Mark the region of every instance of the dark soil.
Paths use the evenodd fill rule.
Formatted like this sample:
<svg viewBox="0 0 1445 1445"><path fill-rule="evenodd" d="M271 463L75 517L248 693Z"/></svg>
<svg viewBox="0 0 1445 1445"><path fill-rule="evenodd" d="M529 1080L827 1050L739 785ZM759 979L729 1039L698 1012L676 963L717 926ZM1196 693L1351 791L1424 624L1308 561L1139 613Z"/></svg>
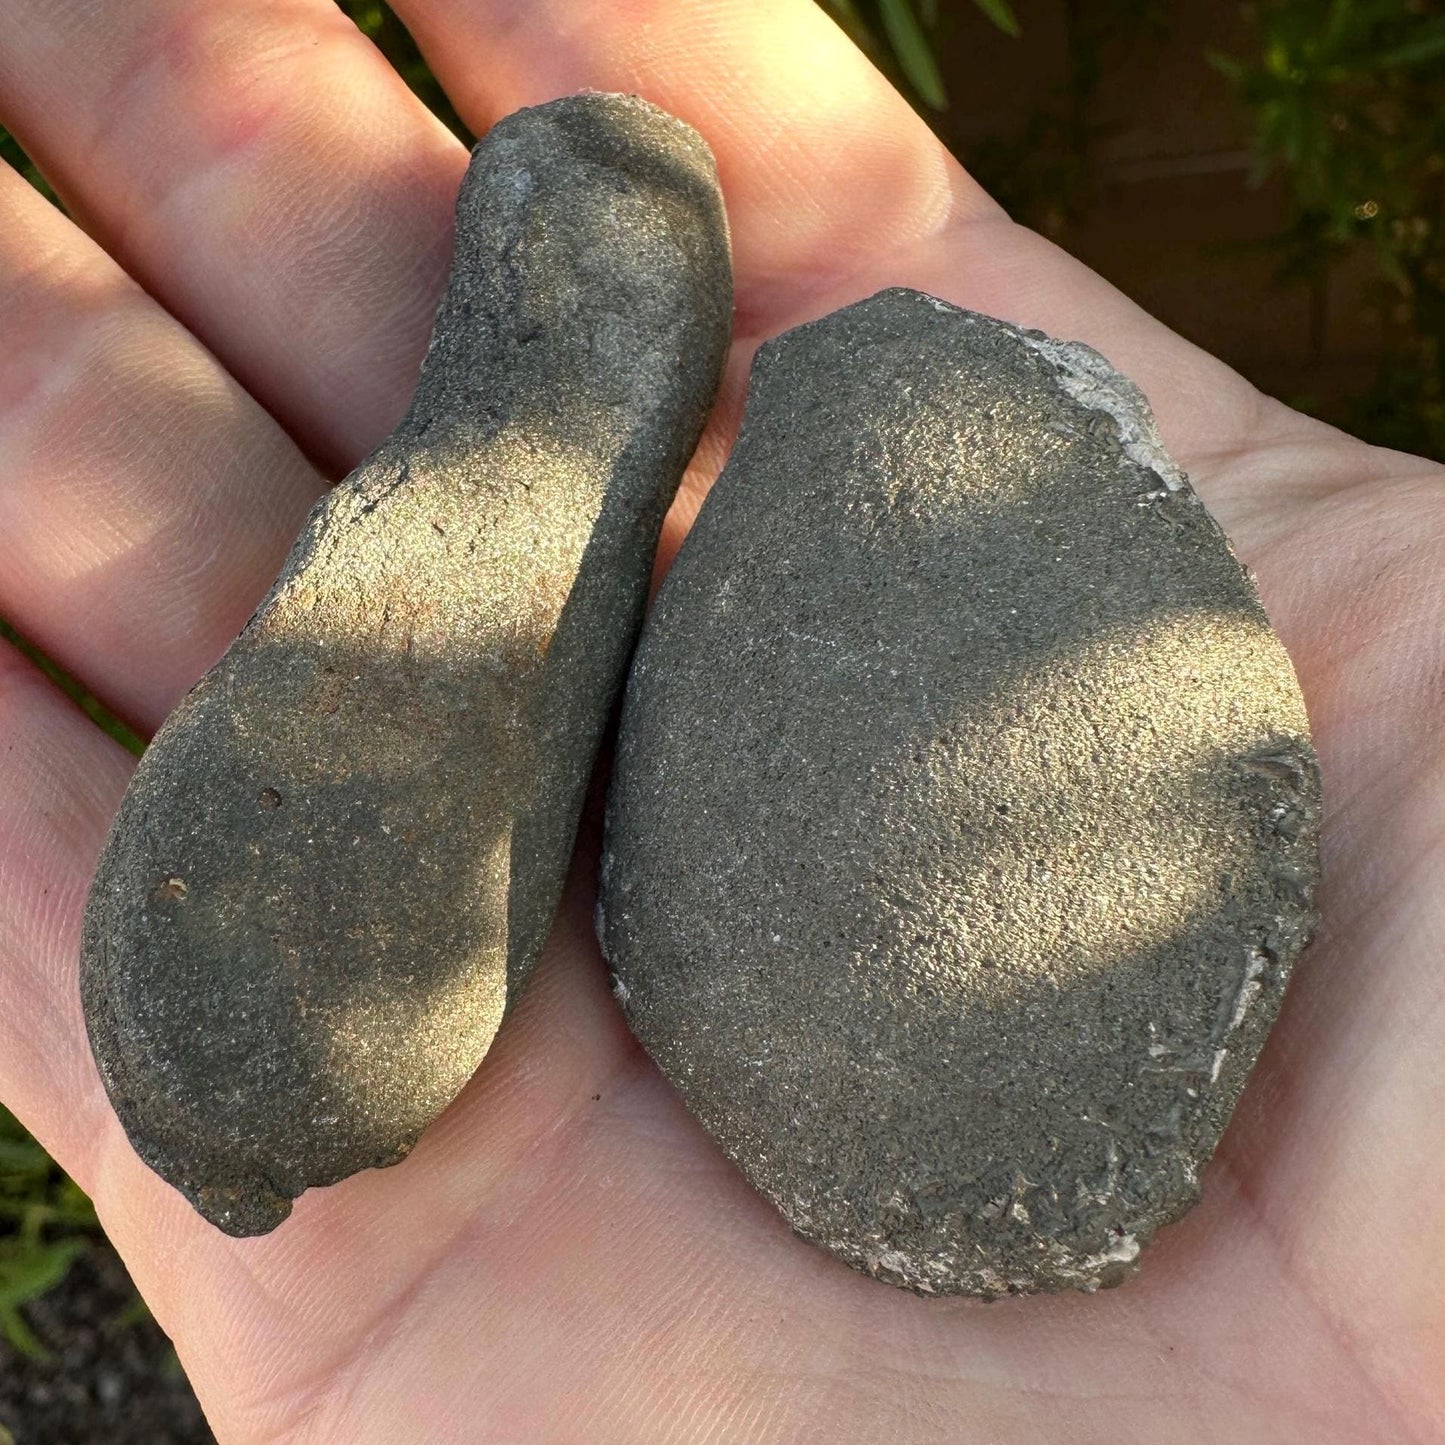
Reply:
<svg viewBox="0 0 1445 1445"><path fill-rule="evenodd" d="M0 1441L7 1445L6 1430L17 1445L210 1445L214 1440L166 1336L150 1318L135 1319L136 1295L118 1258L108 1246L99 1244L76 1261L63 1284L24 1311L35 1334L52 1353L48 1361L31 1360L0 1342Z"/></svg>

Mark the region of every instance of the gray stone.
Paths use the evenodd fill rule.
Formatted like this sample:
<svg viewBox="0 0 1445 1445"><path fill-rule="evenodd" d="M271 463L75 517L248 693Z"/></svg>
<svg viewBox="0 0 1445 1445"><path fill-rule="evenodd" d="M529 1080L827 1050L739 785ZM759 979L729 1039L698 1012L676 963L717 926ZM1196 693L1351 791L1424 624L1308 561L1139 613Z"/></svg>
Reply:
<svg viewBox="0 0 1445 1445"><path fill-rule="evenodd" d="M731 322L731 274L725 221L710 152L689 127L635 98L586 94L515 114L480 143L459 197L457 258L412 406L398 430L314 512L275 587L239 640L168 721L142 762L110 836L88 904L82 988L94 1052L112 1100L139 1154L225 1232L252 1235L276 1226L301 1190L399 1160L472 1075L537 955L559 897L590 770L639 625L660 525L720 380Z"/></svg>
<svg viewBox="0 0 1445 1445"><path fill-rule="evenodd" d="M609 807L599 934L634 1030L703 1124L798 1232L880 1279L926 1293L1000 1294L1120 1283L1155 1230L1185 1211L1278 1009L1288 971L1312 929L1320 784L1291 664L1226 539L1162 448L1142 394L1092 351L896 289L782 336L759 353L741 441L661 590L631 670Z"/></svg>

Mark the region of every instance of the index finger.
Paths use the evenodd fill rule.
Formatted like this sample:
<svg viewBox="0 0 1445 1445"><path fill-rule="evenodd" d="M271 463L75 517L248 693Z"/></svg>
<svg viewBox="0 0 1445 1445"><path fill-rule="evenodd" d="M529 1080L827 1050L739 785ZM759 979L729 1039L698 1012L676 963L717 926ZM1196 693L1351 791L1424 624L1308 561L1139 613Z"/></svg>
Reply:
<svg viewBox="0 0 1445 1445"><path fill-rule="evenodd" d="M714 149L728 202L738 281L739 326L744 335L768 333L777 316L808 294L821 296L881 250L913 247L966 218L1002 214L888 82L812 0L393 0L462 117L478 133L513 109L582 88L637 91L695 126Z"/></svg>

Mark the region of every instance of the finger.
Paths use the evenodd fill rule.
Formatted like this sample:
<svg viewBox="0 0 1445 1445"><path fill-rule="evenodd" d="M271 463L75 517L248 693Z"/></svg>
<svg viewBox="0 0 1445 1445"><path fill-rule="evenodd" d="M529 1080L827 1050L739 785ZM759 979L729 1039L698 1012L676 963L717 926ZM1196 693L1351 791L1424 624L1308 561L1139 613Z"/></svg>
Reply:
<svg viewBox="0 0 1445 1445"><path fill-rule="evenodd" d="M5 166L0 169L0 334L0 525L7 553L0 575L0 613L125 717L150 731L237 634L271 582L323 482L275 423L193 338L61 215Z"/></svg>
<svg viewBox="0 0 1445 1445"><path fill-rule="evenodd" d="M344 471L389 430L410 393L449 259L452 205L466 154L330 0L264 0L239 8L227 0L46 0L0 0L0 112L101 244L217 354L233 374L327 465Z"/></svg>
<svg viewBox="0 0 1445 1445"><path fill-rule="evenodd" d="M0 1098L71 1166L80 1166L112 1118L86 1045L77 980L80 918L94 862L135 760L87 719L12 648L0 642L0 872Z"/></svg>
<svg viewBox="0 0 1445 1445"><path fill-rule="evenodd" d="M734 233L741 330L799 304L800 294L821 292L874 255L903 248L966 216L995 210L892 87L812 0L470 0L401 0L396 6L469 126L479 131L514 108L582 88L637 91L696 126L717 154Z"/></svg>

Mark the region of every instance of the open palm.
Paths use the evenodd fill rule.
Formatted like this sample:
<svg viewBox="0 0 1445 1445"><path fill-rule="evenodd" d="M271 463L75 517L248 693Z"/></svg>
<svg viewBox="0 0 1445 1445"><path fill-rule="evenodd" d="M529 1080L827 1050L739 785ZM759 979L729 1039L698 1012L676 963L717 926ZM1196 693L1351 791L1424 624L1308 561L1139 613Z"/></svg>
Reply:
<svg viewBox="0 0 1445 1445"><path fill-rule="evenodd" d="M75 973L86 884L134 761L12 652L0 653L0 1093L89 1191L226 1441L923 1441L1445 1441L1445 881L1445 468L1362 445L1273 403L996 209L809 0L408 0L398 4L465 120L477 131L510 109L583 87L638 91L697 125L717 151L735 233L739 330L724 398L665 536L673 551L725 453L757 341L886 285L904 284L1096 346L1144 386L1171 446L1251 567L1297 665L1311 711L1327 786L1325 923L1191 1217L1160 1237L1136 1283L1108 1295L980 1303L919 1300L861 1277L792 1236L689 1119L621 1025L591 938L592 824L538 977L470 1087L403 1165L307 1195L275 1236L238 1242L213 1231L134 1157L104 1097L86 1046ZM86 232L0 173L0 610L139 728L152 728L220 654L267 588L325 477L345 470L387 432L405 404L449 259L451 206L466 156L328 0L0 0L0 114L48 171Z"/></svg>

